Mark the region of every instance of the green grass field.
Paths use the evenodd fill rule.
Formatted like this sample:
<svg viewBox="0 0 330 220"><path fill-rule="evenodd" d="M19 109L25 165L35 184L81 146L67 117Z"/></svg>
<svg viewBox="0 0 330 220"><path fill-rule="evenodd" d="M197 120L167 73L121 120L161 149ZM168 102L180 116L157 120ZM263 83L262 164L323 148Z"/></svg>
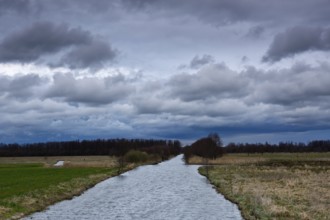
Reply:
<svg viewBox="0 0 330 220"><path fill-rule="evenodd" d="M117 174L117 168L91 167L61 167L63 168L46 167L42 164L0 164L0 219L5 219L11 217L18 218L24 215L35 211L40 210L53 203L73 196L78 194L102 180L106 178Z"/></svg>
<svg viewBox="0 0 330 220"><path fill-rule="evenodd" d="M47 187L51 185L55 185L62 182L68 181L74 178L85 177L92 174L107 173L110 169L100 168L46 168L39 164L17 164L13 165L0 165L0 198L1 200L9 197L21 195L21 194L38 189L42 189Z"/></svg>
<svg viewBox="0 0 330 220"><path fill-rule="evenodd" d="M141 165L148 164L153 164L159 162L161 158L154 156L150 156L147 161L136 163L126 163L119 170L118 158L106 156L57 156L53 157L0 157L0 219L18 219L28 214L45 209L48 206L62 200L69 199L79 194L103 180ZM56 167L52 166L58 161L64 161L64 167Z"/></svg>

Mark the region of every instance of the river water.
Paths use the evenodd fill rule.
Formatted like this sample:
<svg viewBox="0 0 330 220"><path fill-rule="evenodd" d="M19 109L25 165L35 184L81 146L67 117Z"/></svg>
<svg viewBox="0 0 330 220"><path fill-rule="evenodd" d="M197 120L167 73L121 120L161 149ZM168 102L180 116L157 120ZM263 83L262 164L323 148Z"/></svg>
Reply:
<svg viewBox="0 0 330 220"><path fill-rule="evenodd" d="M208 182L206 178L198 174L198 166L192 165L185 165L182 159L182 154L170 160L156 165L149 165L140 167L116 177L110 178L98 184L81 195L70 200L63 201L51 206L46 210L29 216L24 219L52 219L56 220L87 219L120 219L127 220L131 219L138 220L154 220L175 219L204 220L219 219L223 220L230 219L242 219L241 215L236 205L224 199L224 197L216 192Z"/></svg>

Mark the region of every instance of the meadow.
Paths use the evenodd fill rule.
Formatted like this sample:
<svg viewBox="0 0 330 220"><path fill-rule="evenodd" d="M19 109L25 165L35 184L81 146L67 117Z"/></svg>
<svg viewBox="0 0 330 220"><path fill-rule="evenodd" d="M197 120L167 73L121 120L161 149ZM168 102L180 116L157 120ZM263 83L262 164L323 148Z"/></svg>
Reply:
<svg viewBox="0 0 330 220"><path fill-rule="evenodd" d="M231 201L238 205L245 219L328 219L330 215L330 153L271 153L267 154L229 154L217 159L209 161L209 164L213 164L209 169L209 173L208 178L218 191ZM197 164L203 162L202 158L194 157L189 161ZM202 175L208 175L205 166L198 169Z"/></svg>
<svg viewBox="0 0 330 220"><path fill-rule="evenodd" d="M17 219L28 214L45 209L48 206L54 203L65 199L69 199L80 194L87 189L93 186L99 182L112 176L118 175L118 160L116 157L102 156L67 156L63 157L0 157L0 219ZM121 167L120 172L127 171L141 164L136 163L125 164L125 168ZM63 167L55 167L52 165L61 160L65 162ZM150 163L155 161L147 161Z"/></svg>

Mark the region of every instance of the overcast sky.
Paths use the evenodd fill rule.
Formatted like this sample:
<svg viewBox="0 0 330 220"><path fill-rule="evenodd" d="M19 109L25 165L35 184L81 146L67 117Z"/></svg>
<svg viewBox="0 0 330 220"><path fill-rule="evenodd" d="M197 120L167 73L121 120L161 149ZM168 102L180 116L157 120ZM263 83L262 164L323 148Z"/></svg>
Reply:
<svg viewBox="0 0 330 220"><path fill-rule="evenodd" d="M186 144L211 132L218 132L225 142L252 142L305 141L330 138L330 2L326 0L236 0L113 0L0 0L0 142L9 143L16 142L20 143L103 138L163 138L180 139Z"/></svg>

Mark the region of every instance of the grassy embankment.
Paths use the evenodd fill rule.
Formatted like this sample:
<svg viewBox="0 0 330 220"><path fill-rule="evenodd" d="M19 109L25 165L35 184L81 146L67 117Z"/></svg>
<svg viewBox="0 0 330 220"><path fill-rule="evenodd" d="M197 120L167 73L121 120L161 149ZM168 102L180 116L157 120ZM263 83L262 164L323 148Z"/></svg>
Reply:
<svg viewBox="0 0 330 220"><path fill-rule="evenodd" d="M117 158L106 156L80 156L75 157L22 157L0 158L0 219L9 219L7 218L17 219L25 215L41 210L54 203L65 199L69 199L76 195L80 194L87 189L93 186L99 182L105 179L118 174L118 167ZM121 172L131 169L141 164L133 163L125 165ZM65 161L64 167L52 167L55 162L61 160ZM155 163L155 159L150 160L146 163Z"/></svg>
<svg viewBox="0 0 330 220"><path fill-rule="evenodd" d="M209 169L209 180L216 188L221 193L228 199L239 205L244 219L329 219L330 213L330 153L276 153L274 154L230 154L218 159L209 162L215 165ZM189 162L198 164L202 162L201 158L194 157ZM201 174L206 175L206 169L202 166L199 170Z"/></svg>

